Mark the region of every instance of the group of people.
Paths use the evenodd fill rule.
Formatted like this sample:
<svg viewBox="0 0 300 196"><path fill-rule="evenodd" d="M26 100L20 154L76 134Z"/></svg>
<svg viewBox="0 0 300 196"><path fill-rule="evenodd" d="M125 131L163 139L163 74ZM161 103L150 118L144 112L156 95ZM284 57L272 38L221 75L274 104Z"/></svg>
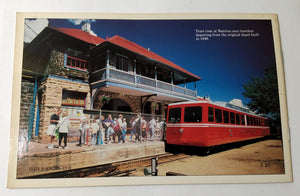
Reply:
<svg viewBox="0 0 300 196"><path fill-rule="evenodd" d="M126 143L126 134L129 129L130 131L130 136L129 141L146 141L148 134L151 140L154 139L157 129L160 129L161 124L153 118L147 123L143 116L138 115L134 117L130 120L129 125L127 125L126 117L125 119L122 114L119 114L118 117L113 119L111 114L108 114L106 120L103 115L97 119L93 119L89 120L88 115L82 114L80 116L80 122L79 131L80 135L79 140L77 146L87 145L87 133L91 134L92 141L92 145L99 145L110 144L111 142ZM58 138L58 148L67 148L67 137L69 129L70 123L67 111L62 112L62 110L58 108L57 112L50 117L50 124L48 128L47 133L49 136L49 143L46 147L50 149L54 147L53 142L56 135ZM61 145L63 139L64 143L64 146ZM59 117L61 113L62 113L62 118Z"/></svg>

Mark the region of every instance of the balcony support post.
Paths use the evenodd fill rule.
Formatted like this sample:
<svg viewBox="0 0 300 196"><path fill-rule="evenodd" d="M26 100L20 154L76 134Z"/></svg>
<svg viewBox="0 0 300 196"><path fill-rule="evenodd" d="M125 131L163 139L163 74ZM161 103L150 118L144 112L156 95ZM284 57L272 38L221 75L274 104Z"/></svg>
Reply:
<svg viewBox="0 0 300 196"><path fill-rule="evenodd" d="M184 78L184 94L186 94L186 80Z"/></svg>
<svg viewBox="0 0 300 196"><path fill-rule="evenodd" d="M134 59L134 83L135 85L137 80L136 73L136 59Z"/></svg>
<svg viewBox="0 0 300 196"><path fill-rule="evenodd" d="M197 84L195 80L194 85L194 89L196 97L197 97Z"/></svg>
<svg viewBox="0 0 300 196"><path fill-rule="evenodd" d="M171 72L171 77L170 75L171 79L171 83L172 91L174 91L173 77L173 72Z"/></svg>
<svg viewBox="0 0 300 196"><path fill-rule="evenodd" d="M111 51L107 50L106 61L106 77L108 80L109 76L109 62L110 64L109 60L110 56L109 57L110 53L110 52Z"/></svg>
<svg viewBox="0 0 300 196"><path fill-rule="evenodd" d="M155 65L155 86L157 89L157 67Z"/></svg>

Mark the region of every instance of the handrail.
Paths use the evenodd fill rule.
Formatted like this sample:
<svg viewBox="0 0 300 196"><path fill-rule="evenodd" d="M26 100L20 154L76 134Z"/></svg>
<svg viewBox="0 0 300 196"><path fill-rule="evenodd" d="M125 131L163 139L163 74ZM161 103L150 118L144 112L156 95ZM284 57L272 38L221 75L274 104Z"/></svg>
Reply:
<svg viewBox="0 0 300 196"><path fill-rule="evenodd" d="M136 74L137 73L132 73L114 68L108 67L110 68L103 68L99 70L92 72L92 75L96 75L108 69L110 73L109 79L106 75L104 77L107 79L118 80L126 82L130 82L127 84L129 84L137 86L143 85L142 86L151 88L155 88L160 91L162 90L167 91L174 93L178 95L182 95L196 98L197 92L186 88L175 85L159 80L140 75ZM113 71L116 75L112 74Z"/></svg>
<svg viewBox="0 0 300 196"><path fill-rule="evenodd" d="M102 71L106 70L106 68L102 68L102 69L97 70L91 73L94 74L95 74Z"/></svg>
<svg viewBox="0 0 300 196"><path fill-rule="evenodd" d="M86 63L88 61L74 57L67 55L67 58L69 58L79 61Z"/></svg>

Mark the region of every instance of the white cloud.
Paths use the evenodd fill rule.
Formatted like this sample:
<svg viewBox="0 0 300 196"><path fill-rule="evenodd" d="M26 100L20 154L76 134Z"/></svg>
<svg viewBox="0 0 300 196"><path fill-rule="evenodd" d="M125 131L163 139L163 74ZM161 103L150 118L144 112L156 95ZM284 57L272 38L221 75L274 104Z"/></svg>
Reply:
<svg viewBox="0 0 300 196"><path fill-rule="evenodd" d="M97 21L93 19L69 19L67 20L75 25L79 25L83 22L86 22L93 23Z"/></svg>

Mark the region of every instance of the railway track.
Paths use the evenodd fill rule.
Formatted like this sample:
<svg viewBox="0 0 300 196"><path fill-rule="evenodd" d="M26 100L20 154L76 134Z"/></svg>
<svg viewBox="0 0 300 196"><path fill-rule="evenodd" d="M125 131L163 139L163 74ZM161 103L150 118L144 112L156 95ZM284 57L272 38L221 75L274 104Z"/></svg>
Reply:
<svg viewBox="0 0 300 196"><path fill-rule="evenodd" d="M145 168L151 166L151 159L154 158L158 157L157 158L158 165L162 163L171 162L176 160L183 159L188 157L190 156L182 153L180 154L176 154L166 153L167 154L163 154L156 156L151 156L140 159L137 159L123 162L115 163L111 164L111 168L106 171L96 174L89 175L88 177L103 177L116 176L120 177L125 176L129 176L132 171L136 171L137 168Z"/></svg>
<svg viewBox="0 0 300 196"><path fill-rule="evenodd" d="M79 169L71 170L60 172L42 175L30 177L31 179L34 178L61 178L84 177L116 177L129 176L131 172L136 171L137 168L146 168L150 166L151 166L151 159L156 158L157 158L157 161L158 165L162 163L171 162L177 160L183 159L188 157L190 156L183 153L178 154L166 153L165 154L161 154L156 156L151 156L137 159L114 163Z"/></svg>

